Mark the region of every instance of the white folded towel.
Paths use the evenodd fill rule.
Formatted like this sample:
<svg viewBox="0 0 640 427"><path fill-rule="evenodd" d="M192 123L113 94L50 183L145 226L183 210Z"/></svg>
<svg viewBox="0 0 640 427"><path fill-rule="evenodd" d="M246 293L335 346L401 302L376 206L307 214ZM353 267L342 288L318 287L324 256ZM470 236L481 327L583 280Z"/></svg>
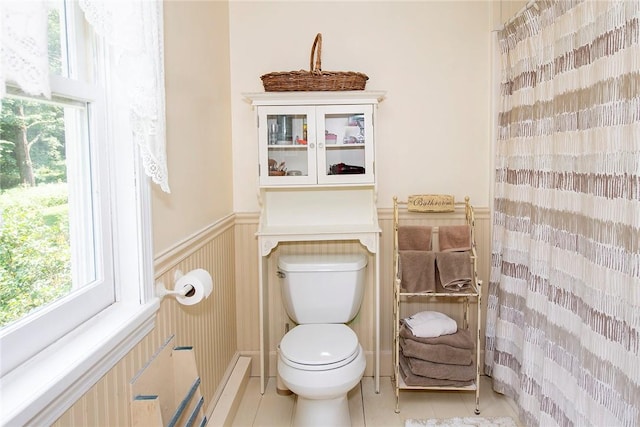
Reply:
<svg viewBox="0 0 640 427"><path fill-rule="evenodd" d="M442 313L434 311L422 311L407 318L403 319L408 328L410 329L414 336L422 338L431 338L445 335L454 334L457 330L457 325L455 321L448 316Z"/></svg>

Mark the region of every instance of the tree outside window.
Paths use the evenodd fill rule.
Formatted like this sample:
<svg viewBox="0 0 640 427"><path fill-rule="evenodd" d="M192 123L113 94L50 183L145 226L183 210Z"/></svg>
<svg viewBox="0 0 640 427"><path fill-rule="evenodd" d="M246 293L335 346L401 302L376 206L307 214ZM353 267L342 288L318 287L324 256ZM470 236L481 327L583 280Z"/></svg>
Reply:
<svg viewBox="0 0 640 427"><path fill-rule="evenodd" d="M66 154L65 108L54 103L9 96L1 100L0 121L0 328L69 293L72 289ZM48 19L49 63L51 73L58 75L67 74L63 67L66 56L61 48L66 42L61 34L61 6L53 4L50 10Z"/></svg>

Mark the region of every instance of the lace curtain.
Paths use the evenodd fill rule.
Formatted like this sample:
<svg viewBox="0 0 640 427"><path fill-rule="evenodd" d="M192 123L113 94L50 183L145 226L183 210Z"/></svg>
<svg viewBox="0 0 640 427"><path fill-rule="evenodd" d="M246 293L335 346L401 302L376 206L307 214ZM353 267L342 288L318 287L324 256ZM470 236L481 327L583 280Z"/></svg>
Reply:
<svg viewBox="0 0 640 427"><path fill-rule="evenodd" d="M47 34L47 11L44 1L40 0L26 1L10 1L0 0L0 98L5 95L5 82L10 81L16 84L26 93L30 95L43 95L50 98Z"/></svg>
<svg viewBox="0 0 640 427"><path fill-rule="evenodd" d="M162 26L162 5L161 1L130 0L124 1L80 0L80 6L84 11L86 19L101 36L113 47L116 57L115 71L128 97L132 128L135 141L140 148L146 174L166 192L169 192L165 142L165 116L163 39Z"/></svg>
<svg viewBox="0 0 640 427"><path fill-rule="evenodd" d="M80 0L79 4L88 22L113 50L115 62L111 68L125 94L127 105L116 106L117 109L125 108L129 111L134 142L139 146L145 172L164 192L169 192L165 139L165 116L162 2L158 1L140 0L115 1L95 0ZM47 13L45 2L41 0L19 1L0 0L0 96L4 96L5 82L14 82L28 94L50 96L47 51Z"/></svg>
<svg viewBox="0 0 640 427"><path fill-rule="evenodd" d="M499 33L502 65L502 104L499 111L491 265L486 328L485 372L493 377L493 389L511 396L519 407L521 418L529 426L640 426L640 1L538 0Z"/></svg>

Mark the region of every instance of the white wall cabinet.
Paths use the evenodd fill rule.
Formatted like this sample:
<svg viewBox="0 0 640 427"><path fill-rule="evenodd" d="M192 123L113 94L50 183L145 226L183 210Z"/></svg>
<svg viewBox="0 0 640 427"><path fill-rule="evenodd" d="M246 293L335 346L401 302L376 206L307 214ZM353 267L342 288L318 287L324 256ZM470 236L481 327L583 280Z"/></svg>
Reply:
<svg viewBox="0 0 640 427"><path fill-rule="evenodd" d="M269 339L268 287L269 275L267 258L281 242L358 241L364 249L374 256L373 277L375 324L375 348L369 350L374 367L375 391L379 393L380 349L380 320L379 310L380 280L379 241L380 229L377 219L374 130L376 107L384 96L383 92L350 91L346 92L277 92L245 94L256 110L261 214L257 233L261 266L258 274L260 306L260 356L261 390L264 394L267 378L275 367L277 338Z"/></svg>
<svg viewBox="0 0 640 427"><path fill-rule="evenodd" d="M290 106L258 106L258 120L260 179L260 186L303 185L324 185L374 184L373 105Z"/></svg>

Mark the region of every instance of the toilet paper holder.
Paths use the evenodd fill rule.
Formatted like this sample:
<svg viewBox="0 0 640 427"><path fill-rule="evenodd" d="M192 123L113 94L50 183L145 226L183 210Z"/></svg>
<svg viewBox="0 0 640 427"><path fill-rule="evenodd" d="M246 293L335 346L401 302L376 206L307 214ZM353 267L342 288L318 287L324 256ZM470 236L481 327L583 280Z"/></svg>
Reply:
<svg viewBox="0 0 640 427"><path fill-rule="evenodd" d="M208 280L211 281L209 273L201 269L197 269L189 272L185 275L181 270L176 270L174 274L174 290L167 289L162 281L157 281L155 285L155 293L158 298L162 299L166 296L175 296L181 303L184 298L188 298L194 296L196 292L194 285L189 283L188 280L181 284L181 278L197 273L201 274L204 273L208 276ZM211 287L202 297L207 298L211 292ZM210 281L208 285L212 285Z"/></svg>

